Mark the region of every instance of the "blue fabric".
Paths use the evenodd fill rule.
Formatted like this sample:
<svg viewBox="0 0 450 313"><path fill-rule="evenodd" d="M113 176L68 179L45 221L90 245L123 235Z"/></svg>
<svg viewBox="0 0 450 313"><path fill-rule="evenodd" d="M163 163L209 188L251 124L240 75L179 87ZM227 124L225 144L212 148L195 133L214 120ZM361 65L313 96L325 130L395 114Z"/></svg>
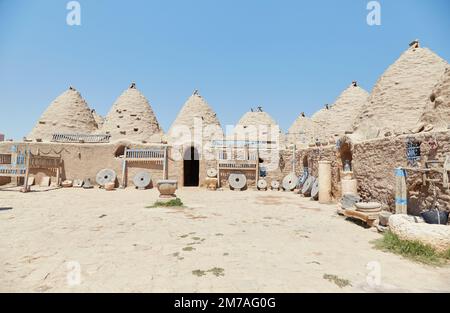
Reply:
<svg viewBox="0 0 450 313"><path fill-rule="evenodd" d="M406 172L405 170L401 168L397 168L395 171L395 175L398 177L406 177Z"/></svg>
<svg viewBox="0 0 450 313"><path fill-rule="evenodd" d="M407 199L401 198L396 198L396 204L401 205L406 205L407 203Z"/></svg>

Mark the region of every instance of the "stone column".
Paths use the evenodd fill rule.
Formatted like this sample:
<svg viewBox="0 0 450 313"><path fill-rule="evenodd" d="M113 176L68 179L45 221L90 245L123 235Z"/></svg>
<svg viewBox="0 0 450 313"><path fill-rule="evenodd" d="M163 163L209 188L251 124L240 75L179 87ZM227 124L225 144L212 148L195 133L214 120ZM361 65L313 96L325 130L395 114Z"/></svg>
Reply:
<svg viewBox="0 0 450 313"><path fill-rule="evenodd" d="M329 161L319 161L319 167L318 171L319 173L318 177L319 181L319 203L326 204L331 202L331 162Z"/></svg>
<svg viewBox="0 0 450 313"><path fill-rule="evenodd" d="M395 168L396 184L395 204L396 206L395 213L398 214L407 214L407 192L406 175L406 171L402 168Z"/></svg>

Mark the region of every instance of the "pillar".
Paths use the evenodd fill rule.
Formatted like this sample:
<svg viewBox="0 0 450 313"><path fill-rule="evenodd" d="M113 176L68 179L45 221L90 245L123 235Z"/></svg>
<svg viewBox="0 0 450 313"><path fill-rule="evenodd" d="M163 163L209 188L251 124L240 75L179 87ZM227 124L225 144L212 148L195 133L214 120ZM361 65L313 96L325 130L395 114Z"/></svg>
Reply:
<svg viewBox="0 0 450 313"><path fill-rule="evenodd" d="M395 205L395 213L398 214L407 214L407 194L406 175L406 171L402 168L401 167L395 169L396 184Z"/></svg>
<svg viewBox="0 0 450 313"><path fill-rule="evenodd" d="M331 162L329 161L319 161L319 167L318 171L319 173L318 177L319 181L319 203L326 204L331 202Z"/></svg>

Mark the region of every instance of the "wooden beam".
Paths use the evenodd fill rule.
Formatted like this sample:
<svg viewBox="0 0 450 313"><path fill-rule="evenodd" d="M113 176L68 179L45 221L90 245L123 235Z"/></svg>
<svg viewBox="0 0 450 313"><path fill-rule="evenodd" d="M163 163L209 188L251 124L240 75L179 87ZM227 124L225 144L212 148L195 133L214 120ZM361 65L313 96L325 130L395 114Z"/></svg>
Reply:
<svg viewBox="0 0 450 313"><path fill-rule="evenodd" d="M26 167L26 171L24 179L24 192L28 192L29 190L28 183L29 171L30 163L31 153L29 150L25 150L25 155L26 161L25 159Z"/></svg>
<svg viewBox="0 0 450 313"><path fill-rule="evenodd" d="M127 157L127 147L125 147L124 152L124 154L122 162L122 181L121 188L126 188L127 183L126 180L126 175Z"/></svg>

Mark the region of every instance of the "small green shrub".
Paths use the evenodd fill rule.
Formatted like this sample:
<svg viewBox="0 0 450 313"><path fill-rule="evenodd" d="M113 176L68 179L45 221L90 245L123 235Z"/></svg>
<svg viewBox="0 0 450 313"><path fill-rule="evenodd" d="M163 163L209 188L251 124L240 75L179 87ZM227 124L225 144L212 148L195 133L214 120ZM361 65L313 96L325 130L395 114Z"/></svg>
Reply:
<svg viewBox="0 0 450 313"><path fill-rule="evenodd" d="M160 201L156 201L153 205L149 206L145 207L147 208L151 208L166 207L184 207L184 205L180 198L176 198L166 202Z"/></svg>
<svg viewBox="0 0 450 313"><path fill-rule="evenodd" d="M351 286L351 284L349 280L340 278L338 276L329 274L324 274L323 277L325 279L336 284L338 287L343 288L349 286Z"/></svg>

